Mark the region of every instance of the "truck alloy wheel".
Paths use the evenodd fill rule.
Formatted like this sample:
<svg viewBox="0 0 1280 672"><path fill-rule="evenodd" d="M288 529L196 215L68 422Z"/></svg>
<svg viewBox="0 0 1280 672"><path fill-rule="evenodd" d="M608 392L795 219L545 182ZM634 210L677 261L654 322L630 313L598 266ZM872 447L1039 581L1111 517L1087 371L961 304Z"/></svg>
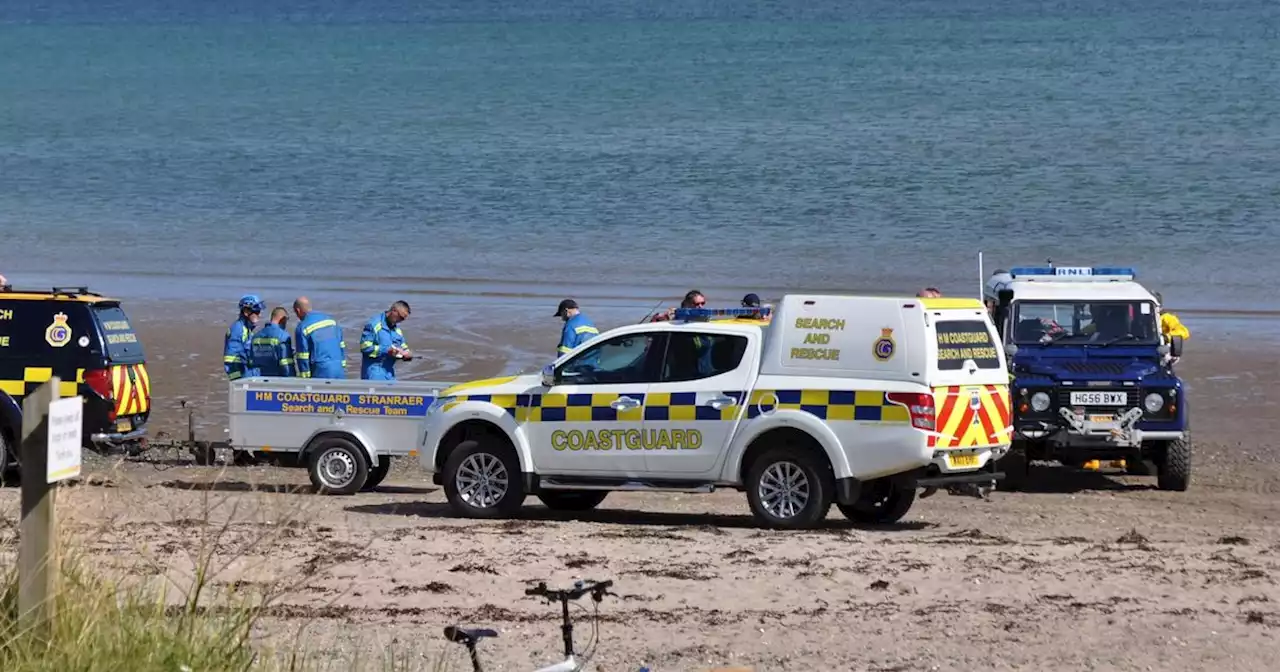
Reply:
<svg viewBox="0 0 1280 672"><path fill-rule="evenodd" d="M331 438L324 441L312 452L308 469L313 485L320 491L327 494L353 494L363 487L369 475L369 464L362 450L349 440L342 438Z"/></svg>
<svg viewBox="0 0 1280 672"><path fill-rule="evenodd" d="M748 499L753 514L759 522L769 527L796 529L811 527L823 520L830 508L834 485L829 470L807 451L789 448L769 450L752 464L747 481Z"/></svg>
<svg viewBox="0 0 1280 672"><path fill-rule="evenodd" d="M510 447L497 442L468 440L459 444L447 458L444 470L444 486L451 509L459 516L481 518L494 518L513 515L522 505L526 495L518 460Z"/></svg>

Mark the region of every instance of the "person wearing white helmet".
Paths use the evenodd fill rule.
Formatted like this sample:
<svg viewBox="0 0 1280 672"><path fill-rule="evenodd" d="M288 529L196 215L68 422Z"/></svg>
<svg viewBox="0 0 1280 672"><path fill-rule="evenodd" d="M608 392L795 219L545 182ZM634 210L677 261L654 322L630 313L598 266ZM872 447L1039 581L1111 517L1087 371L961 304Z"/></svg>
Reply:
<svg viewBox="0 0 1280 672"><path fill-rule="evenodd" d="M228 329L224 340L224 369L229 380L255 376L257 372L251 365L252 354L250 345L252 334L265 305L257 295L250 294L241 297L238 303L239 315Z"/></svg>

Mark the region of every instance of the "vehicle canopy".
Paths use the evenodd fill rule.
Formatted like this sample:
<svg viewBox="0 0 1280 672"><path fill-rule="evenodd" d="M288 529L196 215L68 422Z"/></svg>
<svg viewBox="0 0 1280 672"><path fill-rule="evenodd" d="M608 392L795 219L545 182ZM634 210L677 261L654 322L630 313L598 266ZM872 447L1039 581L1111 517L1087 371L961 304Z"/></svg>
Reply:
<svg viewBox="0 0 1280 672"><path fill-rule="evenodd" d="M982 303L973 299L815 295L786 295L765 336L761 375L876 379L925 385L1002 384L1007 382L1002 347Z"/></svg>

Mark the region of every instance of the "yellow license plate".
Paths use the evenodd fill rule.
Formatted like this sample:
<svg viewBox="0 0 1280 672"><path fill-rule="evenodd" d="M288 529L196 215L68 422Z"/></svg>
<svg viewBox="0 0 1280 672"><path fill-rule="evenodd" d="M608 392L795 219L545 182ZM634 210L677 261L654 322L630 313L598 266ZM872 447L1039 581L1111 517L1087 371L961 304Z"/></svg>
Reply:
<svg viewBox="0 0 1280 672"><path fill-rule="evenodd" d="M947 457L948 463L951 468L975 468L979 466L979 456L972 454L967 455L963 454L956 455L954 454Z"/></svg>
<svg viewBox="0 0 1280 672"><path fill-rule="evenodd" d="M130 420L126 419L121 419L117 421L117 430L121 432L127 432L132 430L132 424Z"/></svg>
<svg viewBox="0 0 1280 672"><path fill-rule="evenodd" d="M1112 422L1115 416L1107 415L1091 415L1087 417L1089 421L1095 423L1103 423Z"/></svg>

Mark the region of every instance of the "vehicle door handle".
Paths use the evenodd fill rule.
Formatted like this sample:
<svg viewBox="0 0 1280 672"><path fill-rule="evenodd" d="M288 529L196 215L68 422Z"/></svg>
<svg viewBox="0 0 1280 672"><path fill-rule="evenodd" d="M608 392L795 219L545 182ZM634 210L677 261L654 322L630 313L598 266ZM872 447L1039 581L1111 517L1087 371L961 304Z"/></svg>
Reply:
<svg viewBox="0 0 1280 672"><path fill-rule="evenodd" d="M736 405L737 401L735 398L726 396L718 396L707 401L706 404L716 410L721 410L723 407Z"/></svg>
<svg viewBox="0 0 1280 672"><path fill-rule="evenodd" d="M640 407L640 403L638 400L624 396L610 402L610 407L616 410L628 410Z"/></svg>

